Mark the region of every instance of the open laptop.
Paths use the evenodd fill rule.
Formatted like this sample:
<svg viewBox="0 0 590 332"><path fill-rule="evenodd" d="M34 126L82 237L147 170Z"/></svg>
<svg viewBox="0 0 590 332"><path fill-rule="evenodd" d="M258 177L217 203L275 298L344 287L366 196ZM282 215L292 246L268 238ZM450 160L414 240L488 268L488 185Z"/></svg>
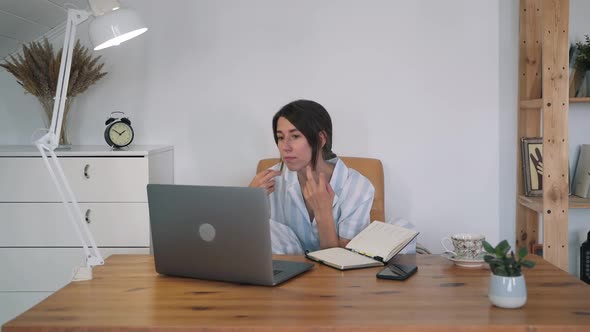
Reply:
<svg viewBox="0 0 590 332"><path fill-rule="evenodd" d="M314 267L309 263L272 260L271 240L269 219L271 215L266 191L260 188L148 184L147 188L153 248L156 271L161 274L202 279L272 286L277 285Z"/></svg>

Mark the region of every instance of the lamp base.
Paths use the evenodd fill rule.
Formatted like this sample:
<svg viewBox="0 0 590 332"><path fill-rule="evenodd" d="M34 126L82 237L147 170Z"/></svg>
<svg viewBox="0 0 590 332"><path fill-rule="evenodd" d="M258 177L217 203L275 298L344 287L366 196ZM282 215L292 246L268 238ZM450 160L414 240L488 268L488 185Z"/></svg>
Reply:
<svg viewBox="0 0 590 332"><path fill-rule="evenodd" d="M92 267L84 266L79 268L78 268L72 280L73 281L79 281L92 280L93 277L92 272Z"/></svg>

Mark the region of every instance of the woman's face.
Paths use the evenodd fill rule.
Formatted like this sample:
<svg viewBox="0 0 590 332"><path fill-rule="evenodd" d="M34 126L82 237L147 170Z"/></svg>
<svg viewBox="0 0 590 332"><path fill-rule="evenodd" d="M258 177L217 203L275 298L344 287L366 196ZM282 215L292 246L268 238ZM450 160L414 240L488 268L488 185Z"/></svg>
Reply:
<svg viewBox="0 0 590 332"><path fill-rule="evenodd" d="M312 154L312 149L304 135L291 123L285 117L280 117L277 122L276 134L278 139L277 144L280 154L285 165L292 171L296 171L303 170L310 163Z"/></svg>

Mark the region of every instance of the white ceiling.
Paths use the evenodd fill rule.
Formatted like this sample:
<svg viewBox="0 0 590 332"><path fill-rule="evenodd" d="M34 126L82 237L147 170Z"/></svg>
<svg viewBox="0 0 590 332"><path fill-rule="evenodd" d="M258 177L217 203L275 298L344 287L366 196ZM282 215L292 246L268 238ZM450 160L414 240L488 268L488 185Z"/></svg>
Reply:
<svg viewBox="0 0 590 332"><path fill-rule="evenodd" d="M73 8L84 9L88 8L87 0L0 0L0 59L15 53L21 49L21 45L41 38L45 35L50 35L63 31L65 24L67 8Z"/></svg>

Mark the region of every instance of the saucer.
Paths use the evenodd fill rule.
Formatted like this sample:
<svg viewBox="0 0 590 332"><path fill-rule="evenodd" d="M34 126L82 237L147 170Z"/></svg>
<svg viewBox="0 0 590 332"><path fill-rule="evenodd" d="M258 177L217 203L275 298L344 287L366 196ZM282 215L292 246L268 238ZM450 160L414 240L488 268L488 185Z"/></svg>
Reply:
<svg viewBox="0 0 590 332"><path fill-rule="evenodd" d="M446 252L442 254L441 255L441 256L451 261L457 266L473 268L484 266L485 262L483 259L484 254L480 254L479 259L472 260L455 258L455 257L452 253Z"/></svg>

